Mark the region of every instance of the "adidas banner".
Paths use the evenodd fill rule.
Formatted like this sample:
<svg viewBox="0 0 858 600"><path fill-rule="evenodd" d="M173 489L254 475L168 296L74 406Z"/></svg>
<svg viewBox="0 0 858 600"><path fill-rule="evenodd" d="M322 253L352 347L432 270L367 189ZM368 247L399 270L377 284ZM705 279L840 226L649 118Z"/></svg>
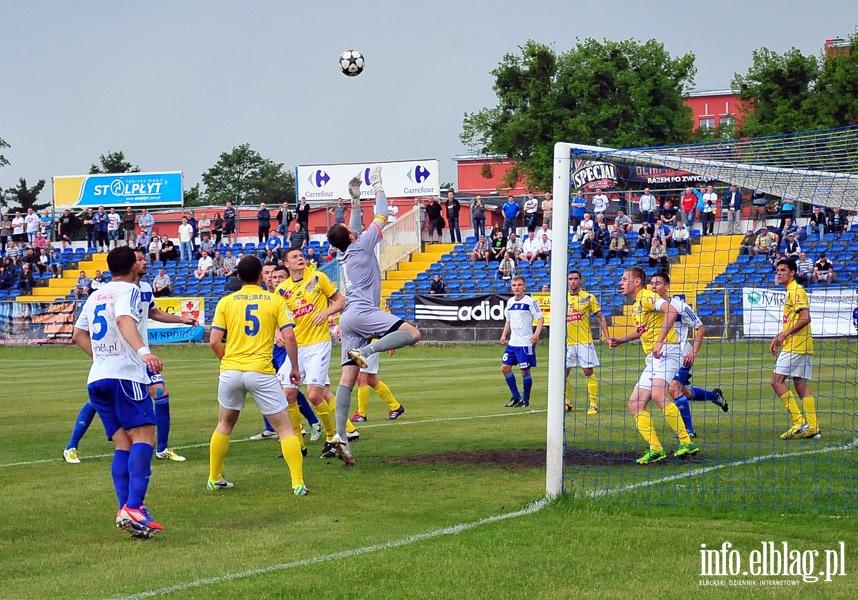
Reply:
<svg viewBox="0 0 858 600"><path fill-rule="evenodd" d="M490 327L502 326L504 322L504 308L509 297L493 294L457 299L446 299L431 295L424 296L418 295L415 299L415 320L428 325L439 326Z"/></svg>

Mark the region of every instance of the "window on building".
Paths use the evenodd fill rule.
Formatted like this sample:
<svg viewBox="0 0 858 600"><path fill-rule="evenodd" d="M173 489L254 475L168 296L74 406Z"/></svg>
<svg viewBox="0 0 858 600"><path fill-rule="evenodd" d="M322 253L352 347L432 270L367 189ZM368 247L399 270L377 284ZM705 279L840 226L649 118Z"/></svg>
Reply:
<svg viewBox="0 0 858 600"><path fill-rule="evenodd" d="M722 128L730 127L734 126L735 122L735 121L734 117L727 116L720 118L720 124Z"/></svg>
<svg viewBox="0 0 858 600"><path fill-rule="evenodd" d="M706 129L710 130L715 128L715 118L701 118L699 128L702 129Z"/></svg>

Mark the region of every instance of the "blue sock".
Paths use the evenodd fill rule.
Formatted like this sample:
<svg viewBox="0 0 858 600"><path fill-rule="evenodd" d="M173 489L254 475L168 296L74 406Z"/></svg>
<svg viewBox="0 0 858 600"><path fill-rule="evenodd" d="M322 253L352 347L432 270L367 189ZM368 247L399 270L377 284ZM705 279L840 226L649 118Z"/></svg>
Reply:
<svg viewBox="0 0 858 600"><path fill-rule="evenodd" d="M71 437L66 449L77 448L80 441L87 431L93 420L96 413L95 409L91 403L87 402L82 407L77 417Z"/></svg>
<svg viewBox="0 0 858 600"><path fill-rule="evenodd" d="M319 420L309 402L303 393L300 390L297 395L297 403L301 414L308 422L312 426L320 421Z"/></svg>
<svg viewBox="0 0 858 600"><path fill-rule="evenodd" d="M527 374L523 374L523 400L524 404L529 405L530 398L532 386L532 378L530 373L525 373Z"/></svg>
<svg viewBox="0 0 858 600"><path fill-rule="evenodd" d="M170 416L169 394L161 396L159 395L154 404L157 429L157 452L163 452L168 446L168 442L170 430L170 425L171 421Z"/></svg>
<svg viewBox="0 0 858 600"><path fill-rule="evenodd" d="M692 395L692 401L709 401L714 403L718 403L718 398L716 394L711 391L705 390L701 388L691 387Z"/></svg>
<svg viewBox="0 0 858 600"><path fill-rule="evenodd" d="M682 418L686 430L690 433L694 431L692 421L692 416L688 397L682 393L674 402L678 409Z"/></svg>
<svg viewBox="0 0 858 600"><path fill-rule="evenodd" d="M265 430L270 431L275 431L273 427L265 416L263 415L264 424Z"/></svg>
<svg viewBox="0 0 858 600"><path fill-rule="evenodd" d="M120 509L127 503L129 489L129 471L128 466L130 451L115 449L114 455L111 467L111 473Z"/></svg>
<svg viewBox="0 0 858 600"><path fill-rule="evenodd" d="M512 394L512 397L517 400L522 399L518 389L515 376L512 372L510 374L505 376L506 382Z"/></svg>
<svg viewBox="0 0 858 600"><path fill-rule="evenodd" d="M151 474L151 463L154 451L153 447L144 443L136 443L132 445L128 461L128 468L129 476L128 497L126 503L130 508L138 508L143 505Z"/></svg>

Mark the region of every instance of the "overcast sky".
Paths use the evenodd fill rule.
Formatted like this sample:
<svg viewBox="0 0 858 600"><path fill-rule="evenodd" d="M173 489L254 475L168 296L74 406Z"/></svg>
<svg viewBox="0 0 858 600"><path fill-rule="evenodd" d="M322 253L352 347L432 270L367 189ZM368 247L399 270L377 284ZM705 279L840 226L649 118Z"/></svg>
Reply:
<svg viewBox="0 0 858 600"><path fill-rule="evenodd" d="M13 146L2 151L12 165L0 170L0 186L7 188L24 176L30 185L42 178L49 180L52 176L84 174L102 153L120 150L144 171L183 170L187 189L224 153L243 143L291 170L297 165L440 158L442 182L456 181L454 156L466 152L459 139L464 113L496 105L490 70L530 38L551 45L560 53L574 46L576 38L660 40L674 58L690 51L696 55L696 89L728 88L734 73L747 73L753 49L766 47L780 54L795 46L805 54L819 53L826 39L851 35L858 23L858 1L824 0L785 3L781 0L725 0L714 2L615 0L611 2L475 0L436 0L426 3L374 0L357 2L248 0L90 1L0 0L0 54L3 58L0 104L0 137ZM342 50L360 49L368 61L363 75L349 79L338 72L337 59Z"/></svg>

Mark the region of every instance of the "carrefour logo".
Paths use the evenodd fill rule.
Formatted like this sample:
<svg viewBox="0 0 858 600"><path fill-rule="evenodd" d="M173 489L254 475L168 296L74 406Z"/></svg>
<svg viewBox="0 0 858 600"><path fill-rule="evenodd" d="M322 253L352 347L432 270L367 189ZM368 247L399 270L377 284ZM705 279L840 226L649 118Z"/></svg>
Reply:
<svg viewBox="0 0 858 600"><path fill-rule="evenodd" d="M318 169L311 173L308 178L308 182L315 187L320 188L324 187L330 180L330 176L322 169Z"/></svg>
<svg viewBox="0 0 858 600"><path fill-rule="evenodd" d="M409 180L414 182L418 184L423 183L430 175L430 171L421 165L417 164L411 169L407 172L407 176Z"/></svg>

